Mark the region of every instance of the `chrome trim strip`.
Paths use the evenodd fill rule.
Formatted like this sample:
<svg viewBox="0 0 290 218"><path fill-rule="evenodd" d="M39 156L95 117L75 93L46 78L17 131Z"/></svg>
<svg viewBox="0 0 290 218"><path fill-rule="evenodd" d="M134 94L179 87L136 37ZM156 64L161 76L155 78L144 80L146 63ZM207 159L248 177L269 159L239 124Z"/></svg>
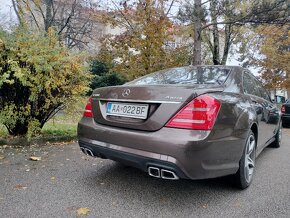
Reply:
<svg viewBox="0 0 290 218"><path fill-rule="evenodd" d="M124 99L113 99L99 98L95 98L98 100L107 101L122 102L128 102L143 103L162 103L175 104L179 104L183 102L175 101L160 101L144 100L140 100Z"/></svg>

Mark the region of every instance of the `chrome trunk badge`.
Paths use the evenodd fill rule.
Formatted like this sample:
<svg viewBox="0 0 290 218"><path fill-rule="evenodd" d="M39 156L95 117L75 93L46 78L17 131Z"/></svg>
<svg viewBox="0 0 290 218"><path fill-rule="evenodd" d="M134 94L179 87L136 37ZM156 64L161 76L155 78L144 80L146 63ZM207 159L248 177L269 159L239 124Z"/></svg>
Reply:
<svg viewBox="0 0 290 218"><path fill-rule="evenodd" d="M131 89L125 89L124 91L123 89L122 96L125 97L129 96L131 91L129 90Z"/></svg>

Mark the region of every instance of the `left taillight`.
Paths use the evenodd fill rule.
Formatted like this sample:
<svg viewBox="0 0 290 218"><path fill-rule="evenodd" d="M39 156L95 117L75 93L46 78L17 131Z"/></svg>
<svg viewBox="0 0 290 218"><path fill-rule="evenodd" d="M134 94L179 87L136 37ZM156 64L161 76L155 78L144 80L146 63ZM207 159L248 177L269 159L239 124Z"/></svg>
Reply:
<svg viewBox="0 0 290 218"><path fill-rule="evenodd" d="M92 108L92 96L90 96L87 103L85 107L84 113L84 117L93 117Z"/></svg>
<svg viewBox="0 0 290 218"><path fill-rule="evenodd" d="M210 130L212 129L219 111L221 104L218 100L208 95L202 95L197 97L190 102L184 107L172 118L169 121L166 125L166 127L176 128L180 128L196 130Z"/></svg>
<svg viewBox="0 0 290 218"><path fill-rule="evenodd" d="M281 112L283 115L286 111L285 105L282 105L281 110Z"/></svg>

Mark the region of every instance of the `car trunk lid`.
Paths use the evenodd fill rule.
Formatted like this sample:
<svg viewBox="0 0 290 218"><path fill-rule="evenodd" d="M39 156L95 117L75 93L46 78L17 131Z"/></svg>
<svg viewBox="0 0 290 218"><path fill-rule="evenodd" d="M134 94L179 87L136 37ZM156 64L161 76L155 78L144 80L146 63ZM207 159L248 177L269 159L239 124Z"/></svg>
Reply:
<svg viewBox="0 0 290 218"><path fill-rule="evenodd" d="M175 114L184 106L195 97L205 93L220 92L224 90L223 85L209 84L204 84L200 85L194 85L188 86L182 85L174 85L134 86L127 86L125 85L121 86L100 88L95 90L92 95L92 109L95 121L100 124L124 128L149 131L155 131L163 127L174 114ZM140 111L143 109L137 107L143 107L146 113L146 117L136 117L135 115L121 114L113 114L109 113L108 107L118 107L118 105L121 107L128 106L136 106L136 110Z"/></svg>

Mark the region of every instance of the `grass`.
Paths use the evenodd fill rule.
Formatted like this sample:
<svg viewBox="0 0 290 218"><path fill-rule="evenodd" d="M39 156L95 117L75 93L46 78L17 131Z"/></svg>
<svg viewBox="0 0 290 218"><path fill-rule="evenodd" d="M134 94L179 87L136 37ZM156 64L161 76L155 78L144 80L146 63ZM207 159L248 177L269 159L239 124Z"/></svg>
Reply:
<svg viewBox="0 0 290 218"><path fill-rule="evenodd" d="M46 138L57 138L60 140L69 140L76 139L77 131L77 124L80 119L81 119L82 113L78 112L80 113L68 114L70 115L60 114L56 115L56 116L47 122L44 126L41 131L42 136Z"/></svg>

